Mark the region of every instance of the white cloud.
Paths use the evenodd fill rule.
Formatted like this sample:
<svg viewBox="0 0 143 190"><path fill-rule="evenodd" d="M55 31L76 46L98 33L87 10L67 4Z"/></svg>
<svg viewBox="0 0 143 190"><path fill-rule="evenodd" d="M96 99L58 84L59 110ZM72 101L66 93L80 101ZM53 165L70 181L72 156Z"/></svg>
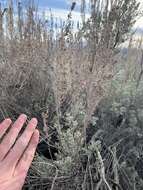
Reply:
<svg viewBox="0 0 143 190"><path fill-rule="evenodd" d="M63 20L66 20L69 13L69 11L64 9L51 9L51 11L54 17L59 18ZM80 19L80 12L77 12L73 11L72 14L72 20L77 21L81 20ZM45 14L46 16L50 16L50 12L48 11L46 11Z"/></svg>
<svg viewBox="0 0 143 190"><path fill-rule="evenodd" d="M138 28L143 28L143 18L139 18L135 24L134 27L136 28L140 27Z"/></svg>
<svg viewBox="0 0 143 190"><path fill-rule="evenodd" d="M59 19L66 20L68 16L69 12L69 11L64 9L52 8L51 11L47 10L44 11L45 13L46 18L49 18L52 12L53 17ZM77 23L79 21L81 21L81 13L76 11L72 11L72 20ZM90 16L90 14L86 14L86 18L89 18ZM41 7L40 13L42 13L42 9L43 10Z"/></svg>

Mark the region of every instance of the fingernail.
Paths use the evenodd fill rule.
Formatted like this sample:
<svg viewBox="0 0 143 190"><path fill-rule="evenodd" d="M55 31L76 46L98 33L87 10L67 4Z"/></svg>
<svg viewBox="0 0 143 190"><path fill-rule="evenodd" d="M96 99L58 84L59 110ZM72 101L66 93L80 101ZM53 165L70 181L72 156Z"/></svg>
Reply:
<svg viewBox="0 0 143 190"><path fill-rule="evenodd" d="M12 121L10 118L6 118L5 121L8 125L9 124L13 122Z"/></svg>
<svg viewBox="0 0 143 190"><path fill-rule="evenodd" d="M27 115L25 114L21 114L20 117L25 120L27 119Z"/></svg>
<svg viewBox="0 0 143 190"><path fill-rule="evenodd" d="M33 125L37 125L38 121L37 122L37 118L32 118L31 121Z"/></svg>

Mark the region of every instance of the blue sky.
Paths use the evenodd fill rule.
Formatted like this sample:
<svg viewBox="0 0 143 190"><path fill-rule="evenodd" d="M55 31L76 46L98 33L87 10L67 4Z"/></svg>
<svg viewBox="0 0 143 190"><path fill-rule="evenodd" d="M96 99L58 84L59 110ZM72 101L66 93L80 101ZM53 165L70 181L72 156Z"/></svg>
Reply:
<svg viewBox="0 0 143 190"><path fill-rule="evenodd" d="M69 11L72 3L72 0L71 1L65 0L35 0L36 3L38 3L39 7L45 9L57 10L58 12L58 10ZM76 4L76 6L74 10L74 11L78 12L80 11L80 7L79 4Z"/></svg>
<svg viewBox="0 0 143 190"><path fill-rule="evenodd" d="M61 9L69 9L70 7L70 3L68 3L73 1L71 0L72 1L64 0L35 0L33 1L41 7L46 8L51 8L56 9L54 8ZM21 3L25 4L30 0L22 0L19 2L23 2ZM0 1L2 4L6 4L6 1L8 0L0 0ZM77 10L79 10L79 6L77 4L76 9ZM18 1L16 0L12 0L16 3Z"/></svg>
<svg viewBox="0 0 143 190"><path fill-rule="evenodd" d="M64 9L68 9L69 7L69 5L66 0L39 0L39 5L39 6L53 8ZM38 0L36 0L37 1L38 3Z"/></svg>

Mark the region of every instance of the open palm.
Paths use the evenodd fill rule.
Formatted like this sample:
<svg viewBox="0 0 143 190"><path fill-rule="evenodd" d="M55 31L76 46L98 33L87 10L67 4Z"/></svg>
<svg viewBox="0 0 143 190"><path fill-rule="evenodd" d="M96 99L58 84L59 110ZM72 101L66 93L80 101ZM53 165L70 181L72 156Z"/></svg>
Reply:
<svg viewBox="0 0 143 190"><path fill-rule="evenodd" d="M34 157L35 152L39 139L39 132L36 128L37 124L37 119L35 118L31 119L28 124L26 128L20 137L18 138L17 139L18 135L27 119L26 115L23 114L19 116L19 117L12 125L12 123L11 119L6 119L1 123L0 124L0 140L2 137L2 140L0 144L0 189L3 190L21 190L23 185L29 168ZM9 129L8 134L4 135L8 129Z"/></svg>

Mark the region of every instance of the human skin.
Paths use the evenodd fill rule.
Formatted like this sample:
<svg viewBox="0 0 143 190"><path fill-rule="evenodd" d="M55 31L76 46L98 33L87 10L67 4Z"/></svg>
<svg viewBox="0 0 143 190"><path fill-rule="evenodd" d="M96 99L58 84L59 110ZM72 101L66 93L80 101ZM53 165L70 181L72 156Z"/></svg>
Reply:
<svg viewBox="0 0 143 190"><path fill-rule="evenodd" d="M23 185L25 181L26 176L32 162L39 139L39 132L36 128L37 124L37 120L36 118L32 118L28 123L24 131L20 136L21 137L17 138L20 131L25 123L27 119L27 115L21 114L17 120L13 123L12 122L10 118L6 119L1 123L0 124L0 140L2 137L2 140L0 144L0 190L21 190ZM8 133L5 132L9 129Z"/></svg>

